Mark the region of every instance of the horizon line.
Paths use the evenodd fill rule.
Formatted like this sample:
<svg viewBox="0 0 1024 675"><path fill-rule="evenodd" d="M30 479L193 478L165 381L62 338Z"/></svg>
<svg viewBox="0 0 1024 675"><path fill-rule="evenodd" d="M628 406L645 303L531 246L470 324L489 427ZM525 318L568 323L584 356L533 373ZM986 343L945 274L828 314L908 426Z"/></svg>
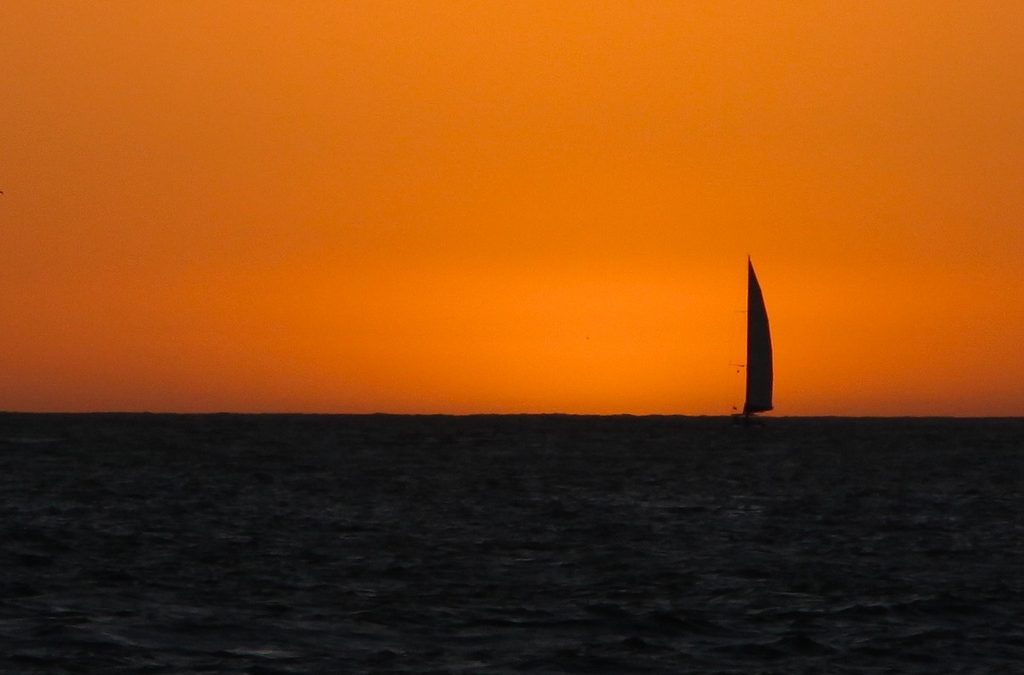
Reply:
<svg viewBox="0 0 1024 675"><path fill-rule="evenodd" d="M130 416L273 416L401 417L623 417L646 418L678 417L683 418L735 418L738 413L631 413L627 412L607 413L537 412L391 412L387 411L357 412L264 411L183 411L125 410L94 410L82 411L60 410L30 411L20 410L0 410L0 415L70 415L87 416L91 415ZM961 419L1023 419L1024 414L968 414L846 414L826 413L828 414L758 415L758 419Z"/></svg>

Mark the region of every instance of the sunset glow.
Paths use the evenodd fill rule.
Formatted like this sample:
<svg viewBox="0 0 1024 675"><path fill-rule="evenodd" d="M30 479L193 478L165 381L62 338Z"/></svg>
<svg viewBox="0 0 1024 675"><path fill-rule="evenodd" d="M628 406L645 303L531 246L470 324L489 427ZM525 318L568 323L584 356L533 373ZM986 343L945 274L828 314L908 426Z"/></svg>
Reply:
<svg viewBox="0 0 1024 675"><path fill-rule="evenodd" d="M270 2L48 2L7 0L0 28L0 311L0 409L33 411L549 412L727 414L742 403L746 261L751 254L765 295L775 343L775 415L1024 415L1024 273L1024 4L1017 2Z"/></svg>

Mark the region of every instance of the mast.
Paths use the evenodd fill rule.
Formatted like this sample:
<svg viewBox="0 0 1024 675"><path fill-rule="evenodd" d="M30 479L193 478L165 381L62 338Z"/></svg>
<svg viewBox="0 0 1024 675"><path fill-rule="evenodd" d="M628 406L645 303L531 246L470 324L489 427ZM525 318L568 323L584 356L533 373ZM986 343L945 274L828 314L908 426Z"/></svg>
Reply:
<svg viewBox="0 0 1024 675"><path fill-rule="evenodd" d="M772 350L769 322L762 292L749 256L748 257L747 351L746 362L746 393L743 412L744 416L772 410L773 375Z"/></svg>

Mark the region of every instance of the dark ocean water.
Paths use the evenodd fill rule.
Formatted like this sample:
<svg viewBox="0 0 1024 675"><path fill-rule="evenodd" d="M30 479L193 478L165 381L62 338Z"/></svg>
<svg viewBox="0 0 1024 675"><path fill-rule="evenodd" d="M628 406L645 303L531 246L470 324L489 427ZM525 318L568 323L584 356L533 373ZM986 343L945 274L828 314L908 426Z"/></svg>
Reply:
<svg viewBox="0 0 1024 675"><path fill-rule="evenodd" d="M724 418L509 416L496 417L67 415L0 414L0 673L1024 673L1024 420L769 418L761 428L738 428Z"/></svg>

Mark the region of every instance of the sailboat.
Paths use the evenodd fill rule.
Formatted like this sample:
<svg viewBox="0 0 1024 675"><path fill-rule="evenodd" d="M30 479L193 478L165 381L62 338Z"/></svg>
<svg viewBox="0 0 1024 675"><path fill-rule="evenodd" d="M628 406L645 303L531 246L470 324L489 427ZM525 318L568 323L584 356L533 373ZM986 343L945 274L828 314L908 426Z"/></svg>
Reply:
<svg viewBox="0 0 1024 675"><path fill-rule="evenodd" d="M746 386L745 401L742 414L746 420L753 414L773 410L773 363L771 338L768 317L762 292L751 261L748 255L747 339L746 369Z"/></svg>

